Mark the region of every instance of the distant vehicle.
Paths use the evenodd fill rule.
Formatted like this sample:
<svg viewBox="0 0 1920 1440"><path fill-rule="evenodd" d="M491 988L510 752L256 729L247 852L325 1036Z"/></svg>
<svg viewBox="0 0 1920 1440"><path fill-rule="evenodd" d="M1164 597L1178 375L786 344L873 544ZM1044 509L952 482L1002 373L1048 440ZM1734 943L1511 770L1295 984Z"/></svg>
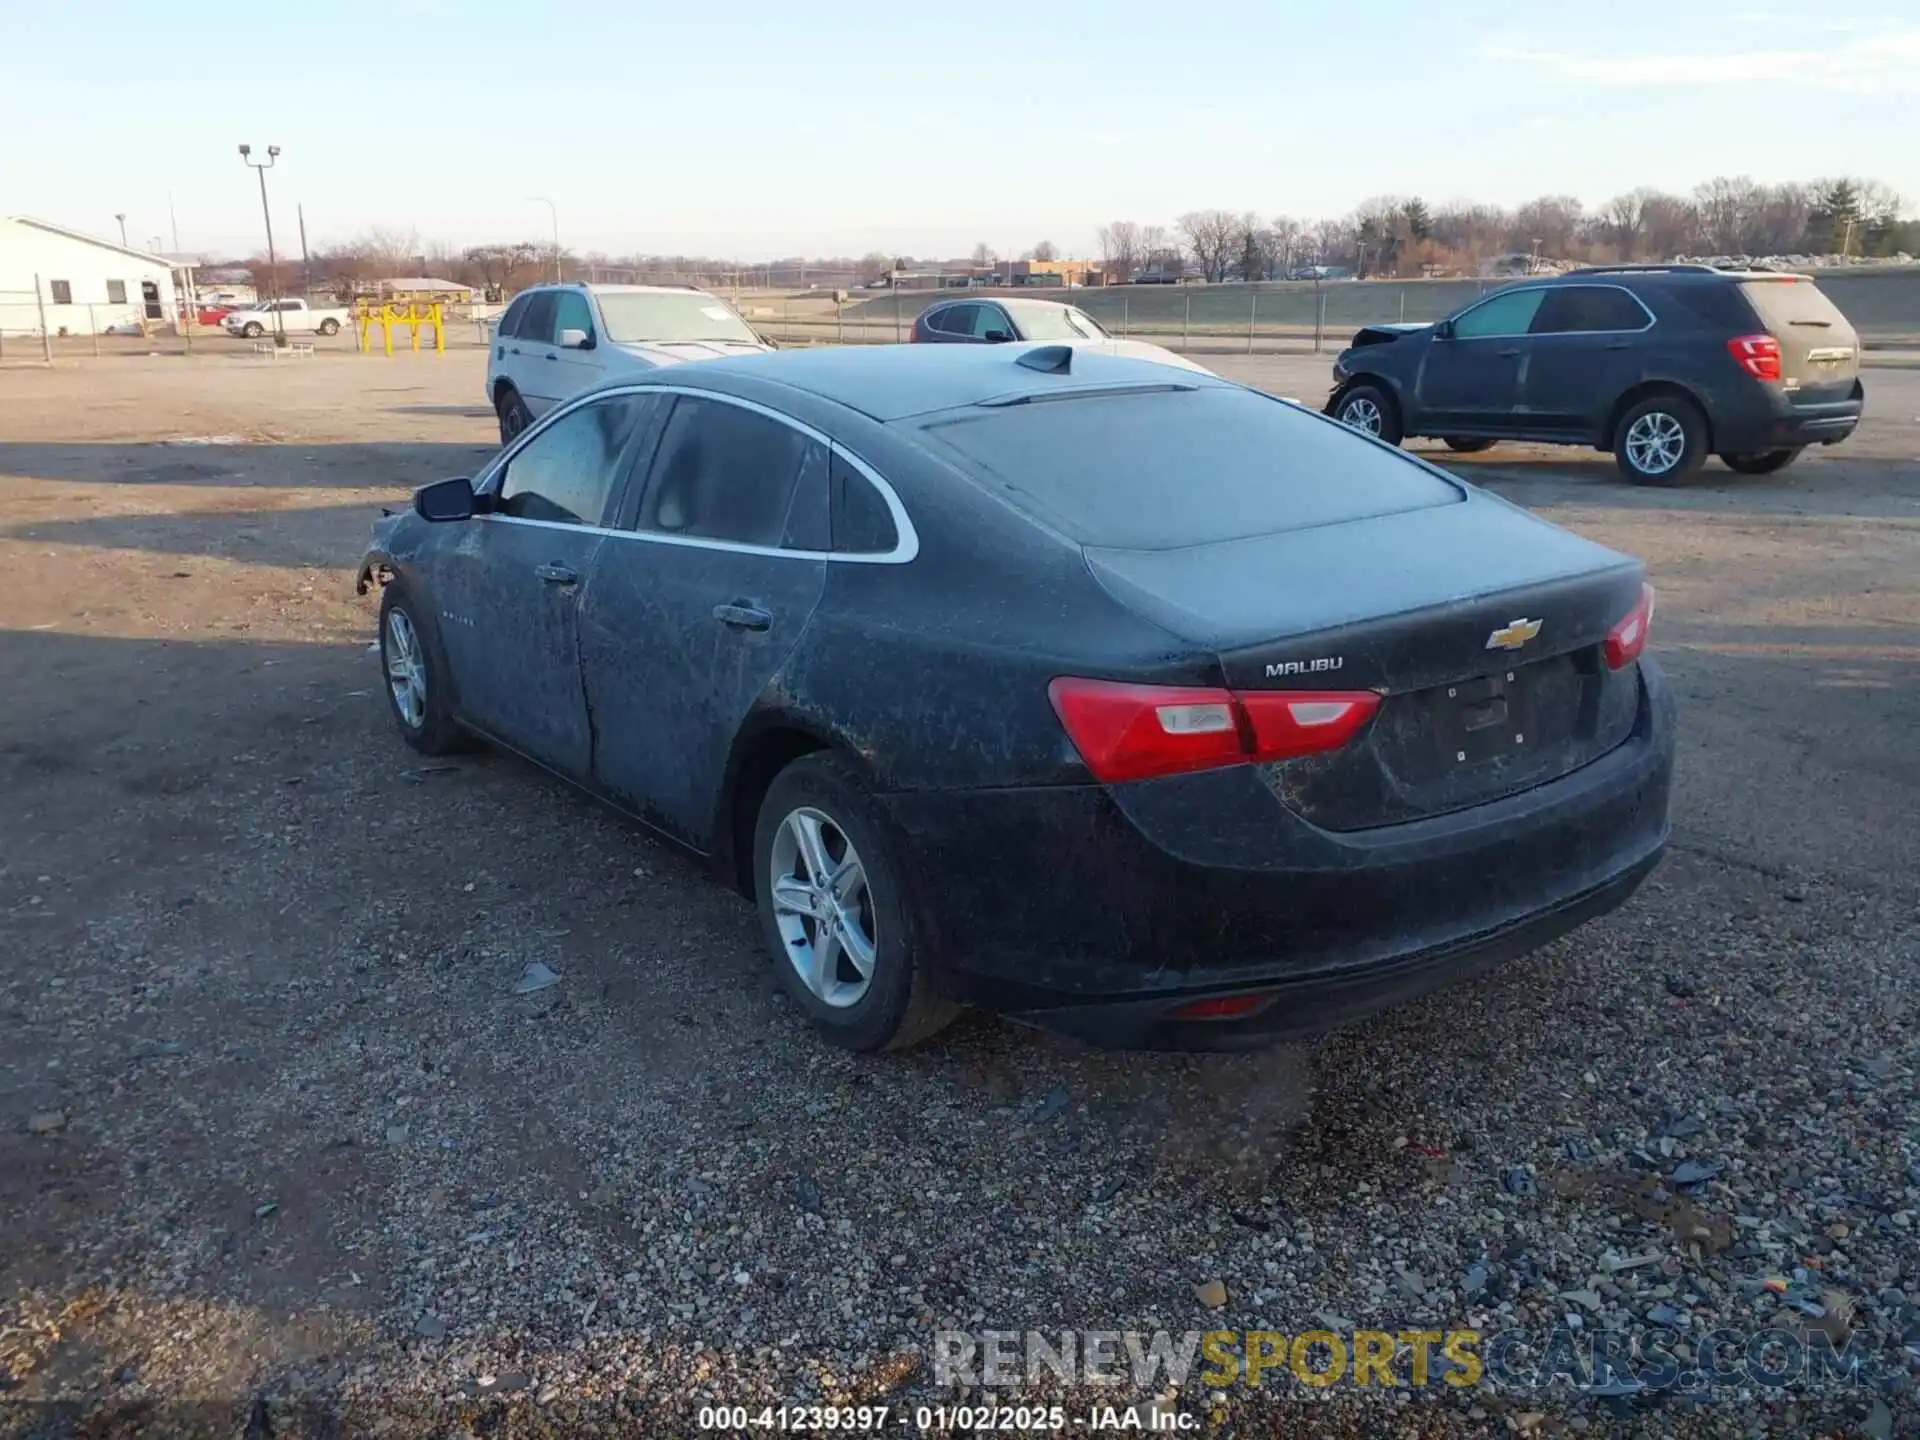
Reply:
<svg viewBox="0 0 1920 1440"><path fill-rule="evenodd" d="M686 362L765 351L772 348L724 299L693 287L569 283L540 285L521 292L503 314L493 334L486 378L487 396L498 417L502 444L508 443L531 422L571 396L610 377Z"/></svg>
<svg viewBox="0 0 1920 1440"><path fill-rule="evenodd" d="M295 298L273 301L264 306L229 311L219 322L230 334L247 338L258 338L269 333L336 335L350 319L349 311L343 307L315 308L307 300Z"/></svg>
<svg viewBox="0 0 1920 1440"><path fill-rule="evenodd" d="M1680 484L1714 453L1739 474L1767 474L1783 469L1810 444L1833 445L1847 438L1858 424L1864 405L1857 332L1809 277L1675 264L1589 268L1505 287L1437 324L1367 326L1335 361L1327 413L1393 444L1412 435L1440 437L1455 451L1478 452L1503 439L1588 446L1613 452L1622 475L1637 484Z"/></svg>
<svg viewBox="0 0 1920 1440"><path fill-rule="evenodd" d="M1113 336L1080 308L1057 302L1020 298L945 301L929 306L916 317L909 336L910 343L983 344L1018 342L1065 343L1081 350L1150 361L1209 374L1204 367L1159 346Z"/></svg>
<svg viewBox="0 0 1920 1440"><path fill-rule="evenodd" d="M1132 277L1129 283L1145 285L1154 284L1179 284L1182 280L1181 274L1164 271L1156 268L1144 271Z"/></svg>
<svg viewBox="0 0 1920 1440"><path fill-rule="evenodd" d="M564 403L479 471L417 490L410 510L376 522L358 581L380 584L381 693L404 743L437 755L476 732L514 749L696 853L753 904L766 957L798 1010L837 1045L866 1052L923 1041L969 1003L1109 1047L1231 1049L1322 1028L1523 955L1624 902L1663 854L1675 743L1672 693L1646 651L1653 600L1641 565L1307 410L1209 375L1046 346L831 347L706 362L624 376ZM507 862L512 836L472 837ZM715 990L750 980L715 970Z"/></svg>
<svg viewBox="0 0 1920 1440"><path fill-rule="evenodd" d="M210 327L222 325L225 317L240 307L234 304L201 304L195 315L196 324Z"/></svg>

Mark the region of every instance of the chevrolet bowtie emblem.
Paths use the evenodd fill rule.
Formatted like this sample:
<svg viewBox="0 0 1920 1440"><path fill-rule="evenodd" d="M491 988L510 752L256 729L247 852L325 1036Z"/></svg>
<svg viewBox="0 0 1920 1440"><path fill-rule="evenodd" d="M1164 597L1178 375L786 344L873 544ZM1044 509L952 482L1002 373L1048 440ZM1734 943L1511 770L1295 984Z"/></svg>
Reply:
<svg viewBox="0 0 1920 1440"><path fill-rule="evenodd" d="M1491 632L1486 643L1486 649L1517 650L1537 636L1542 626L1542 621L1528 618L1518 618Z"/></svg>

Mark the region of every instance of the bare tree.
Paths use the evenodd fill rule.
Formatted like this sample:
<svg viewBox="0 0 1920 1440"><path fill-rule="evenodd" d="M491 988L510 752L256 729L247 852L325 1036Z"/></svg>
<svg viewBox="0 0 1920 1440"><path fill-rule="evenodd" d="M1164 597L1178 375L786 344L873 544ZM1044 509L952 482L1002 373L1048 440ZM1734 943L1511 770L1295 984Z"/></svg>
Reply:
<svg viewBox="0 0 1920 1440"><path fill-rule="evenodd" d="M1140 227L1141 260L1147 268L1163 273L1172 272L1176 277L1181 273L1183 265L1179 248L1166 228L1157 224Z"/></svg>
<svg viewBox="0 0 1920 1440"><path fill-rule="evenodd" d="M1290 275L1303 237L1304 228L1299 220L1281 214L1275 218L1269 230L1270 276L1277 270L1278 277L1283 279Z"/></svg>
<svg viewBox="0 0 1920 1440"><path fill-rule="evenodd" d="M1601 208L1599 220L1602 233L1615 250L1618 260L1632 262L1638 253L1643 233L1645 205L1652 192L1643 188L1612 197Z"/></svg>
<svg viewBox="0 0 1920 1440"><path fill-rule="evenodd" d="M1178 223L1197 264L1209 281L1218 282L1224 278L1236 252L1239 222L1230 212L1219 209L1188 212L1181 216Z"/></svg>
<svg viewBox="0 0 1920 1440"><path fill-rule="evenodd" d="M1043 240L1034 246L1031 252L1031 258L1036 261L1043 262L1052 262L1058 260L1058 247L1051 240Z"/></svg>
<svg viewBox="0 0 1920 1440"><path fill-rule="evenodd" d="M975 243L971 253L971 261L976 266L988 266L997 263L997 255L993 248L985 241Z"/></svg>
<svg viewBox="0 0 1920 1440"><path fill-rule="evenodd" d="M1656 191L1646 194L1641 205L1641 228L1645 238L1645 251L1652 259L1669 259L1694 249L1698 242L1700 219L1695 206L1685 198Z"/></svg>
<svg viewBox="0 0 1920 1440"><path fill-rule="evenodd" d="M500 298L512 291L539 280L546 271L543 247L530 241L474 246L464 252L463 273L456 277L469 284L478 283L493 298Z"/></svg>
<svg viewBox="0 0 1920 1440"><path fill-rule="evenodd" d="M883 252L874 251L868 253L859 261L855 271L858 282L862 284L868 284L881 278L889 272L893 265L892 259Z"/></svg>
<svg viewBox="0 0 1920 1440"><path fill-rule="evenodd" d="M1764 189L1746 176L1728 177L1715 177L1695 187L1694 200L1699 219L1700 241L1714 252L1731 255L1746 253L1756 217L1764 201Z"/></svg>
<svg viewBox="0 0 1920 1440"><path fill-rule="evenodd" d="M1470 268L1496 254L1505 243L1512 219L1500 207L1454 200L1434 211L1432 222L1434 241L1439 248Z"/></svg>
<svg viewBox="0 0 1920 1440"><path fill-rule="evenodd" d="M1564 258L1572 254L1583 219L1583 204L1573 196L1541 196L1519 207L1512 217L1508 240L1512 250Z"/></svg>
<svg viewBox="0 0 1920 1440"><path fill-rule="evenodd" d="M1142 262L1143 246L1140 225L1130 221L1115 221L1101 228L1099 236L1104 266L1115 279L1123 282L1129 279Z"/></svg>

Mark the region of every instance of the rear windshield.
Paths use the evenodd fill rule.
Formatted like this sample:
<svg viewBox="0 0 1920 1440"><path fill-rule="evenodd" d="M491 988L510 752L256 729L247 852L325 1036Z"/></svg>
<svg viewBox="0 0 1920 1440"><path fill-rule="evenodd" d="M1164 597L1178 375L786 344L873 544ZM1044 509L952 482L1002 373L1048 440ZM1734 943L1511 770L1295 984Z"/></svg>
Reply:
<svg viewBox="0 0 1920 1440"><path fill-rule="evenodd" d="M1013 406L983 407L929 422L923 432L964 457L968 467L1018 507L1081 544L1102 548L1174 549L1313 527L1457 501L1463 492L1399 453L1291 404L1238 388L1207 386L1199 389L1110 395L1085 394Z"/></svg>
<svg viewBox="0 0 1920 1440"><path fill-rule="evenodd" d="M1853 328L1832 301L1813 282L1802 280L1743 281L1740 287L1769 331L1777 336L1800 335L1809 338L1822 335L1851 336Z"/></svg>

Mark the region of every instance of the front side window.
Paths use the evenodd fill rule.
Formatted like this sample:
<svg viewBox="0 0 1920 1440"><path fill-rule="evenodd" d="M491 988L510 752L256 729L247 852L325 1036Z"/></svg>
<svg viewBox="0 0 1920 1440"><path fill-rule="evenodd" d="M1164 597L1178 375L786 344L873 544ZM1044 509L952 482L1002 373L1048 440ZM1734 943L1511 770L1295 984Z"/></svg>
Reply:
<svg viewBox="0 0 1920 1440"><path fill-rule="evenodd" d="M975 307L977 313L973 321L972 333L976 338L990 339L996 336L1005 336L1011 340L1017 333L1011 321L999 306L982 304Z"/></svg>
<svg viewBox="0 0 1920 1440"><path fill-rule="evenodd" d="M540 291L531 296L527 309L521 317L516 336L534 343L551 343L554 333L553 323L556 307L556 297L553 291Z"/></svg>
<svg viewBox="0 0 1920 1440"><path fill-rule="evenodd" d="M585 296L578 291L564 291L557 294L553 336L556 344L565 331L571 329L579 330L591 338L594 328L591 310Z"/></svg>
<svg viewBox="0 0 1920 1440"><path fill-rule="evenodd" d="M820 549L814 497L824 503L826 448L793 427L735 404L681 395L659 442L637 527L641 531L772 548ZM813 477L806 486L800 484L804 470Z"/></svg>
<svg viewBox="0 0 1920 1440"><path fill-rule="evenodd" d="M642 404L641 396L615 396L582 406L562 417L534 437L508 461L500 486L496 512L509 517L558 523L597 525L603 524L621 457Z"/></svg>
<svg viewBox="0 0 1920 1440"><path fill-rule="evenodd" d="M1526 289L1499 293L1459 316L1453 321L1453 338L1461 340L1526 335L1546 292L1538 289Z"/></svg>

